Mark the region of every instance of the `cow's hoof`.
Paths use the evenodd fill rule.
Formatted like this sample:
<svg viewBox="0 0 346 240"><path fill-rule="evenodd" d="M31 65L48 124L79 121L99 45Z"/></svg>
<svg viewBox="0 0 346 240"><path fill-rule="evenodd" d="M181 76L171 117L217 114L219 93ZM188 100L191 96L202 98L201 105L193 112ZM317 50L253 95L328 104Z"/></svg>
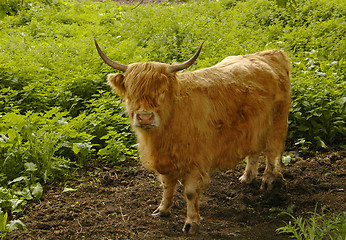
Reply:
<svg viewBox="0 0 346 240"><path fill-rule="evenodd" d="M166 212L160 211L159 207L158 209L155 210L151 215L154 217L167 217L171 214L168 212Z"/></svg>
<svg viewBox="0 0 346 240"><path fill-rule="evenodd" d="M239 179L240 182L242 183L251 184L255 178L250 176L250 175L244 173Z"/></svg>
<svg viewBox="0 0 346 240"><path fill-rule="evenodd" d="M273 188L273 184L271 183L266 182L262 182L261 187L260 185L260 190L264 190L271 191Z"/></svg>
<svg viewBox="0 0 346 240"><path fill-rule="evenodd" d="M283 189L284 191L286 188L286 184L285 179L281 178L278 178L271 182L263 182L262 180L262 183L260 187L261 190L265 190L270 191Z"/></svg>
<svg viewBox="0 0 346 240"><path fill-rule="evenodd" d="M197 233L199 229L199 225L196 223L186 223L183 228L182 230L184 233L193 234Z"/></svg>

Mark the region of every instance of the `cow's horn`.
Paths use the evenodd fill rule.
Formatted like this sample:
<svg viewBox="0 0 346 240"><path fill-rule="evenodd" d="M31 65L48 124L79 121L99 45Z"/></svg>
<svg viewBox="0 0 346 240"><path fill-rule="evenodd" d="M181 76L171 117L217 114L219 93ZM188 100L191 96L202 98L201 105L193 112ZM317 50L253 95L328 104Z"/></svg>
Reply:
<svg viewBox="0 0 346 240"><path fill-rule="evenodd" d="M123 64L118 63L108 58L101 50L96 40L97 39L94 39L95 45L100 56L106 64L107 64L113 68L120 71L125 72L127 70L128 66Z"/></svg>
<svg viewBox="0 0 346 240"><path fill-rule="evenodd" d="M191 66L195 61L198 57L202 48L204 41L203 41L198 50L194 55L194 56L187 61L183 63L175 65L172 65L168 67L168 71L171 73L173 73L187 68Z"/></svg>

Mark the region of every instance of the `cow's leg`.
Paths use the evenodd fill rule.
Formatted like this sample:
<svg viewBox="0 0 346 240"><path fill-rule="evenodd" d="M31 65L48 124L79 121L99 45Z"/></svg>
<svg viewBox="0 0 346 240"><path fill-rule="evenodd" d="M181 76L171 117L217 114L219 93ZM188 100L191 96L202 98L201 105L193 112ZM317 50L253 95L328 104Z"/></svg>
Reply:
<svg viewBox="0 0 346 240"><path fill-rule="evenodd" d="M259 156L258 154L254 155L251 155L247 157L247 162L246 167L244 173L239 179L242 182L250 184L255 178L257 175L258 168Z"/></svg>
<svg viewBox="0 0 346 240"><path fill-rule="evenodd" d="M282 180L283 178L282 174L280 173L282 165L282 160L281 162L282 155L284 151L287 132L288 126L287 115L289 111L290 103L279 102L275 104L275 109L273 117L273 128L270 132L268 139L266 150L264 153L266 156L266 167L263 175L261 189L265 189L270 190L273 188L273 182L278 179Z"/></svg>
<svg viewBox="0 0 346 240"><path fill-rule="evenodd" d="M272 190L273 186L273 182L278 179L283 179L283 177L281 173L280 174L281 163L280 165L281 159L281 154L279 155L267 154L266 157L266 167L263 175L261 187L260 186L261 190L266 189L269 191Z"/></svg>
<svg viewBox="0 0 346 240"><path fill-rule="evenodd" d="M184 194L187 204L187 216L184 227L183 228L183 232L192 234L197 233L200 220L199 209L199 197L202 191L206 180L204 176L206 175L201 172L196 170L189 173L189 174L184 180Z"/></svg>
<svg viewBox="0 0 346 240"><path fill-rule="evenodd" d="M173 204L173 198L177 183L177 179L171 176L163 175L160 176L163 187L163 197L160 205L152 214L152 216L160 216L164 217L169 215L171 207Z"/></svg>

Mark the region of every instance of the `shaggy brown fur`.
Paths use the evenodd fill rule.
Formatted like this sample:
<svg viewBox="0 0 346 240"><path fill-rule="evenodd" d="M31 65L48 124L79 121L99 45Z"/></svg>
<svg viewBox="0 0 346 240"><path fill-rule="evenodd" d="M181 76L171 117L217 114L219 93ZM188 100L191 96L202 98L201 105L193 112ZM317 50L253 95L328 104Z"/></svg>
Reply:
<svg viewBox="0 0 346 240"><path fill-rule="evenodd" d="M167 73L168 64L158 63L139 63L131 64L125 74L110 74L108 78L109 83L126 102L127 111L132 122L136 122L137 111L153 112L159 125L150 129L143 129L134 125L139 144L140 159L147 168L156 172L161 175L164 188L163 200L154 215L168 215L173 202L173 195L177 181L182 181L185 186L185 195L187 202L187 218L183 231L192 233L196 231L199 223L198 198L204 187L208 182L211 171L223 168L231 168L247 156L247 165L244 175L239 179L244 182L251 182L257 174L257 163L261 152L267 157L267 164L263 179L262 187L270 189L274 180L281 175L279 169L287 131L287 121L291 100L289 74L291 66L286 54L279 50L270 50L249 55L228 57L218 64L212 67L191 72L181 73Z"/></svg>

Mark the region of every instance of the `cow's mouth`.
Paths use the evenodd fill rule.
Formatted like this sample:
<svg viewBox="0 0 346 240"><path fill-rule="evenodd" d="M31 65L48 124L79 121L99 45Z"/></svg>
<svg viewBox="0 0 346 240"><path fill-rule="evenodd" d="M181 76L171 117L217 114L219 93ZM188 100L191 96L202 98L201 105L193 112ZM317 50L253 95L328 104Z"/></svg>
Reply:
<svg viewBox="0 0 346 240"><path fill-rule="evenodd" d="M139 126L140 128L148 130L153 128L155 126L153 125L144 125L140 124Z"/></svg>

